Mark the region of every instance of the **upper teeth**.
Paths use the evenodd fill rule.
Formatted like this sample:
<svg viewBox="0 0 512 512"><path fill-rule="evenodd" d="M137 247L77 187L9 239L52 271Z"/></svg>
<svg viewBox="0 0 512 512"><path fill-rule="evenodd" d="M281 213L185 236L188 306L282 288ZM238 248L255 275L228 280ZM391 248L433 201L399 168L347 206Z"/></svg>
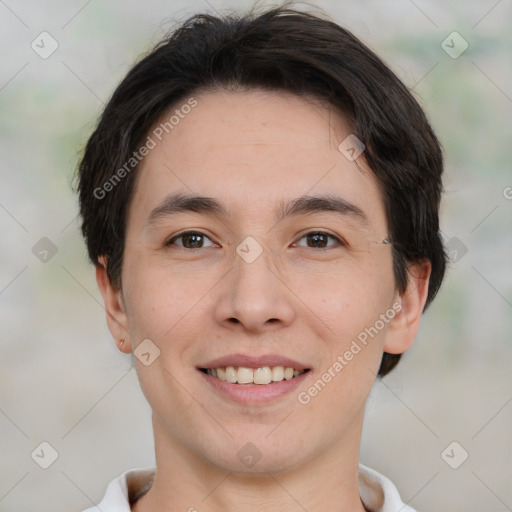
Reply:
<svg viewBox="0 0 512 512"><path fill-rule="evenodd" d="M238 367L228 366L211 369L206 369L207 373L212 376L231 383L248 384L252 383L257 384L267 384L278 381L289 380L303 373L306 370L295 370L290 367L277 366L273 367L265 366L254 369L245 367Z"/></svg>

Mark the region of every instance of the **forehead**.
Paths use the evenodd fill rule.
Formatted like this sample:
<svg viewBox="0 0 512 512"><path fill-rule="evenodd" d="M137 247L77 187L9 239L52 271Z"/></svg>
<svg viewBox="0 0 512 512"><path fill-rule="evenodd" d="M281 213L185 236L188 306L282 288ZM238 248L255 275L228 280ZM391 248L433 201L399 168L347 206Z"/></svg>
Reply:
<svg viewBox="0 0 512 512"><path fill-rule="evenodd" d="M210 91L193 95L197 106L181 110L180 106L188 103L188 97L164 114L148 133L156 144L139 166L130 216L146 220L154 208L170 194L175 192L219 198L238 219L260 217L267 211L270 218L283 202L307 195L337 195L360 208L376 227L385 228L383 204L375 177L362 158L350 162L337 147L351 133L349 124L343 116L325 104L284 92L251 90L242 92Z"/></svg>

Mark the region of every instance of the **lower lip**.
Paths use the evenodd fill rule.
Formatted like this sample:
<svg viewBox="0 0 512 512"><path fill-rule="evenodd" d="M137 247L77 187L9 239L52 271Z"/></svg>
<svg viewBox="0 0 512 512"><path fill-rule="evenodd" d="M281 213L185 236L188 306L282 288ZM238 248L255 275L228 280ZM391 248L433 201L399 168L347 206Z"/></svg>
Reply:
<svg viewBox="0 0 512 512"><path fill-rule="evenodd" d="M273 400L281 397L293 391L304 382L305 379L311 374L311 370L289 380L285 380L271 383L265 385L251 384L236 384L221 380L198 370L202 376L210 386L221 394L236 402L246 405L255 405L269 402Z"/></svg>

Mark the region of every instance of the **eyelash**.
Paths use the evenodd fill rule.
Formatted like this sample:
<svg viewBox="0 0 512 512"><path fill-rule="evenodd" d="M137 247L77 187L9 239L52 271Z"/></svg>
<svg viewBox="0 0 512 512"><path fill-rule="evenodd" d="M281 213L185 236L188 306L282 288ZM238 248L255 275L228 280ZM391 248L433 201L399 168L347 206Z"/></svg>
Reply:
<svg viewBox="0 0 512 512"><path fill-rule="evenodd" d="M335 240L339 246L347 246L347 243L341 238L337 236L325 231L314 230L306 233L302 235L299 239L299 241L306 237L310 235L324 235L330 238ZM199 235L203 237L207 238L212 241L207 235L201 232L197 231L186 231L174 236L165 243L166 246L172 246L176 240L182 238L187 235ZM325 250L329 248L320 247L316 250ZM183 247L178 246L178 247L189 250L194 250L194 249ZM202 249L205 247L201 247L197 249Z"/></svg>

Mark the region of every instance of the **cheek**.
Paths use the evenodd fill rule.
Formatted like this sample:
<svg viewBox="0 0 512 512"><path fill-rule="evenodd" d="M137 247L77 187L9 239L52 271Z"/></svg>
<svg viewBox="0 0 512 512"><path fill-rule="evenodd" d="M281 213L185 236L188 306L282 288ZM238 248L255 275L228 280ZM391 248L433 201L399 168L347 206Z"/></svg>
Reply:
<svg viewBox="0 0 512 512"><path fill-rule="evenodd" d="M384 340L387 324L380 329L374 330L381 314L388 310L393 290L393 281L384 282L376 280L373 274L353 281L330 279L318 283L319 287L307 293L308 305L322 321L317 323L319 336L322 340L322 364L317 373L316 378L308 387L302 389L301 404L308 403L307 408L316 417L322 417L327 410L333 419L332 424L337 426L331 435L339 434L339 430L345 428L348 417L357 417L356 411L363 407L373 385L382 357Z"/></svg>
<svg viewBox="0 0 512 512"><path fill-rule="evenodd" d="M308 306L322 322L316 322L318 335L322 342L321 352L323 352L322 365L313 386L305 390L304 401L311 400L312 409L320 414L325 410L330 410L334 416L339 417L339 425L343 425L342 416L347 413L347 409L354 409L363 405L372 387L381 361L387 324L381 325L380 316L388 310L394 295L394 283L390 261L381 261L382 265L366 266L364 270L351 272L341 275L316 276L316 285L304 281L304 288L296 293L307 298Z"/></svg>
<svg viewBox="0 0 512 512"><path fill-rule="evenodd" d="M183 382L190 378L199 349L205 334L205 326L212 324L213 312L211 303L208 299L208 291L213 289L220 278L214 270L178 271L169 265L150 263L142 258L127 260L126 266L127 294L129 298L128 319L130 336L134 350L144 339L150 339L159 349L158 364L151 375L137 362L140 380L147 399L151 404L151 395L159 396L162 392L162 384L165 389L173 389L173 393L180 395L180 386L172 376ZM191 398L184 394L176 403L187 401Z"/></svg>
<svg viewBox="0 0 512 512"><path fill-rule="evenodd" d="M126 295L129 301L127 309L130 328L137 338L144 337L153 338L157 340L172 336L172 332L182 319L189 315L194 313L194 307L205 293L215 283L215 276L207 272L185 272L136 253L127 256L123 270L123 281L126 285Z"/></svg>
<svg viewBox="0 0 512 512"><path fill-rule="evenodd" d="M383 260L374 265L358 266L353 266L342 271L305 273L293 281L294 291L324 323L330 337L345 343L349 338L355 337L361 330L374 324L381 314L389 308L395 292L391 261Z"/></svg>

